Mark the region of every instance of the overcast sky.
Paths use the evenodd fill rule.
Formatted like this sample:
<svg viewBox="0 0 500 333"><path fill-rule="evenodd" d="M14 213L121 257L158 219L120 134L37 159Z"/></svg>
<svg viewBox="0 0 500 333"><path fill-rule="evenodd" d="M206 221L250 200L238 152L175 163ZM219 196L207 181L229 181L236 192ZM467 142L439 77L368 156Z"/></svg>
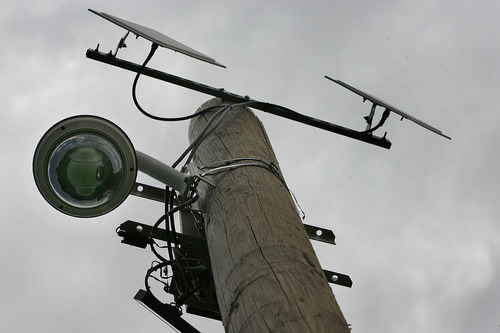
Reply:
<svg viewBox="0 0 500 333"><path fill-rule="evenodd" d="M458 1L257 1L61 1L17 1L3 3L1 13L2 49L0 53L1 89L0 133L3 144L1 184L3 189L0 253L0 327L4 332L138 332L169 331L168 327L133 300L153 257L150 252L121 244L114 228L128 219L151 224L162 214L162 205L131 196L115 211L96 219L76 219L57 212L38 193L32 175L32 156L37 143L48 128L65 117L92 113L112 120L128 134L136 148L171 164L187 146L187 123L158 123L143 116L134 108L130 94L134 74L85 58L85 51L99 44L102 51L113 49L126 31L87 11L87 7L151 27L218 60L226 70L160 47L149 66L262 101L277 103L308 115L361 131L371 105L347 90L323 78L324 74L343 80L382 99L451 135L452 142L393 114L381 130L394 145L387 150L256 111L267 130L285 178L306 214L306 223L332 229L337 237L337 246L313 243L323 268L349 274L354 282L352 289L332 286L340 306L354 332L500 332L500 187L498 146L500 71L499 61L500 2L494 0ZM141 103L154 114L169 116L189 114L211 97L150 79L143 79L139 88ZM133 62L143 62L151 43L131 38L117 56ZM203 332L223 332L220 322L186 315L186 319ZM139 181L154 183L140 175Z"/></svg>

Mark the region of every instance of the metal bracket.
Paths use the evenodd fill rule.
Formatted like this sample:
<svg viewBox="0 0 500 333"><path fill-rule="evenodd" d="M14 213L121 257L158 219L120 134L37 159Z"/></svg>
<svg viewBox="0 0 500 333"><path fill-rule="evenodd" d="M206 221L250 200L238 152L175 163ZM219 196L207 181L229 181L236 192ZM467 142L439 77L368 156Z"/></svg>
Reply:
<svg viewBox="0 0 500 333"><path fill-rule="evenodd" d="M367 127L366 127L365 131L369 131L371 128L373 119L377 105L376 103L373 103L371 110L369 115L363 118L365 119L367 123Z"/></svg>
<svg viewBox="0 0 500 333"><path fill-rule="evenodd" d="M149 243L149 236L163 241L168 241L170 232L163 229L158 229L153 232L151 226L128 220L121 224L118 229L118 235L123 238L122 243L142 248L146 248ZM201 300L193 297L186 302L188 313L197 314L214 319L220 319L220 314L217 301L215 294L215 289L213 280L211 280L208 286L203 290L205 295ZM195 257L207 263L211 263L207 247L205 241L201 238L197 238L179 233L175 233L183 253L188 257ZM331 230L305 225L307 230L312 233L314 237L309 238L333 244L335 238ZM326 270L323 270L328 282L350 288L352 285L352 281L348 275L343 274ZM326 236L316 234L321 230ZM209 266L209 274L212 274L210 264Z"/></svg>
<svg viewBox="0 0 500 333"><path fill-rule="evenodd" d="M326 270L323 270L323 271L328 282L346 287L351 288L353 283L351 279L348 275L341 274L339 273Z"/></svg>
<svg viewBox="0 0 500 333"><path fill-rule="evenodd" d="M189 297L186 301L186 312L206 317L217 320L221 320L219 308L216 296L214 282L212 276L209 253L204 239L190 236L179 233L175 233L179 244L179 248L185 258L196 258L207 264L207 270L201 271L196 278L201 281L210 280L207 286L194 295ZM158 229L154 230L151 226L129 220L120 225L117 232L120 237L123 237L122 243L143 248L148 246L150 237L164 241L168 241L174 237L173 233L164 229ZM175 288L170 288L169 292L177 296Z"/></svg>
<svg viewBox="0 0 500 333"><path fill-rule="evenodd" d="M304 225L309 238L314 240L336 245L335 240L335 236L333 232L331 230L305 224Z"/></svg>
<svg viewBox="0 0 500 333"><path fill-rule="evenodd" d="M165 190L163 189L140 183L136 182L132 189L130 194L140 197L160 202L165 202ZM336 245L335 240L335 235L331 230L306 224L303 224L307 233L309 238L314 240L331 244ZM213 177L207 176L201 177L199 173L199 168L192 164L188 164L188 170L189 174L194 176L190 178L198 178L206 182L211 185L215 186L213 179Z"/></svg>
<svg viewBox="0 0 500 333"><path fill-rule="evenodd" d="M303 224L310 239L336 245L335 240L335 235L331 230L305 224ZM328 282L331 283L351 288L352 284L351 278L347 275L339 273L326 270L323 270Z"/></svg>
<svg viewBox="0 0 500 333"><path fill-rule="evenodd" d="M88 49L86 53L87 58L134 72L139 72L143 75L167 82L216 97L222 98L223 100L236 103L249 102L254 102L251 107L272 114L291 120L358 140L378 146L389 149L392 143L384 137L379 137L369 134L357 131L325 121L308 116L282 106L250 99L246 96L241 96L227 91L221 88L217 88L193 81L167 73L146 67L144 68L140 65L108 55L97 50Z"/></svg>
<svg viewBox="0 0 500 333"><path fill-rule="evenodd" d="M116 57L119 50L119 49L123 48L127 48L127 44L126 46L125 41L128 36L130 32L131 31L127 31L125 35L121 38L116 47L116 49L113 55L113 57Z"/></svg>
<svg viewBox="0 0 500 333"><path fill-rule="evenodd" d="M158 188L148 185L136 182L133 187L130 193L131 194L140 197L160 202L165 202L165 191L164 189Z"/></svg>
<svg viewBox="0 0 500 333"><path fill-rule="evenodd" d="M185 333L201 333L199 331L182 318L178 311L171 305L163 303L157 299L150 293L146 291L141 289L137 293L133 298L146 308L163 320L170 326L179 331Z"/></svg>

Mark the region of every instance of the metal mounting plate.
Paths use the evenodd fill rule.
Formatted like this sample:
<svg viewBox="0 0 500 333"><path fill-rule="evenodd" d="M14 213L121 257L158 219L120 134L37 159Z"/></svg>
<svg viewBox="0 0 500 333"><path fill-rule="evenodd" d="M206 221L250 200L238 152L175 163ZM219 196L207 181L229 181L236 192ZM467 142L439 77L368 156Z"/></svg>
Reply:
<svg viewBox="0 0 500 333"><path fill-rule="evenodd" d="M339 285L346 287L351 288L353 283L351 279L348 275L341 274L339 273L326 270L323 270L324 273L329 283L331 283Z"/></svg>
<svg viewBox="0 0 500 333"><path fill-rule="evenodd" d="M164 202L165 200L165 190L160 188L158 188L148 185L136 182L132 188L130 194L140 197L160 202Z"/></svg>
<svg viewBox="0 0 500 333"><path fill-rule="evenodd" d="M306 224L304 224L307 233L309 238L314 240L336 245L335 240L335 236L333 232L331 230Z"/></svg>

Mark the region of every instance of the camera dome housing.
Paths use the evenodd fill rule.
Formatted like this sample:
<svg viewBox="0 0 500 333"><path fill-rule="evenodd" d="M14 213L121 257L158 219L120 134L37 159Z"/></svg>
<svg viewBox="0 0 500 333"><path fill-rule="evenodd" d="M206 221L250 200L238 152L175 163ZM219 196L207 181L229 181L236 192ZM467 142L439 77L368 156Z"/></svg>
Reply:
<svg viewBox="0 0 500 333"><path fill-rule="evenodd" d="M137 172L137 159L135 149L126 134L115 124L103 118L85 115L67 118L57 123L46 132L40 141L35 151L33 162L33 171L36 184L43 197L56 209L66 214L77 217L95 217L106 213L117 207L126 199L135 183Z"/></svg>

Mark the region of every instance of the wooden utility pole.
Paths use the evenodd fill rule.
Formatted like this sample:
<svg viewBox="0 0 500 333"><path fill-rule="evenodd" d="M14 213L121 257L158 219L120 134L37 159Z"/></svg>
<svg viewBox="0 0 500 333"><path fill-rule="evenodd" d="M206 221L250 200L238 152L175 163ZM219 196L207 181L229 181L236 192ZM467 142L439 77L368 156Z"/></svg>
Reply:
<svg viewBox="0 0 500 333"><path fill-rule="evenodd" d="M243 166L218 170L215 176L216 187L200 182L199 189L202 194L202 204L205 211L205 229L219 306L224 326L227 332L349 332L348 327L319 263L293 201L277 167L278 163L266 133L260 121L247 107L237 107L228 112L217 129L204 140L196 151L193 161L205 171L225 165L248 164ZM215 111L193 118L190 124L189 135L190 142L196 139ZM202 105L201 109L224 103L219 99L213 99ZM239 158L257 158L244 161ZM274 173L272 165L277 166Z"/></svg>

